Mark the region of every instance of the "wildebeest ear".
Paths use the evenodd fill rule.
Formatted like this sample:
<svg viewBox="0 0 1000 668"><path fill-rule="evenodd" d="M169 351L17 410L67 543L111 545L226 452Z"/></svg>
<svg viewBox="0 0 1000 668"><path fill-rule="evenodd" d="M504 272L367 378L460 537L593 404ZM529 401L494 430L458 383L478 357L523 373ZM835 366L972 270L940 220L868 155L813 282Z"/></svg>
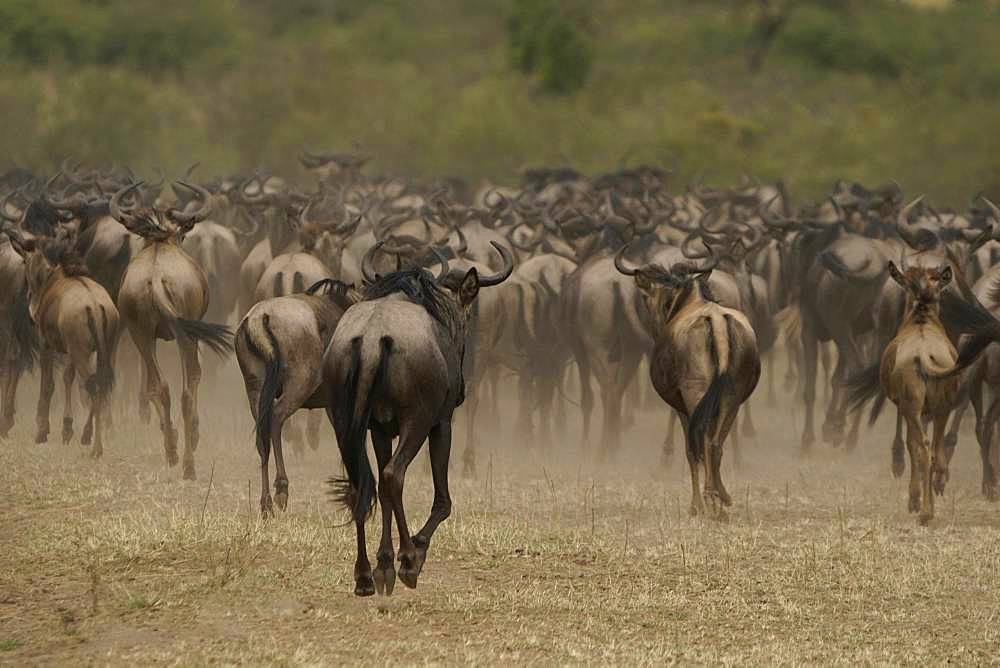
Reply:
<svg viewBox="0 0 1000 668"><path fill-rule="evenodd" d="M479 279L477 270L473 266L466 274L459 287L458 294L460 302L464 307L470 304L475 300L479 290Z"/></svg>
<svg viewBox="0 0 1000 668"><path fill-rule="evenodd" d="M953 277L953 271L951 265L945 265L944 267L939 269L938 272L939 279L942 285L943 286L948 284L952 281Z"/></svg>
<svg viewBox="0 0 1000 668"><path fill-rule="evenodd" d="M906 287L906 282L905 278L893 261L889 261L887 268L891 277L901 286Z"/></svg>

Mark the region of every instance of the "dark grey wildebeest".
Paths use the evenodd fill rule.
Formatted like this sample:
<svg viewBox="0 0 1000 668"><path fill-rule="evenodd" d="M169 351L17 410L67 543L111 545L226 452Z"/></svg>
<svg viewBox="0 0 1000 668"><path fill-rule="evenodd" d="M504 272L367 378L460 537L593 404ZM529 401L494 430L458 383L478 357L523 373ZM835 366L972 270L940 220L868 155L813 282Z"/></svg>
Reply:
<svg viewBox="0 0 1000 668"><path fill-rule="evenodd" d="M361 265L369 282L362 301L349 309L341 320L324 357L323 379L329 396L328 415L334 427L348 478L333 481L339 499L351 509L357 530L356 595L391 594L396 579L391 524L394 516L399 534L399 577L408 587L415 588L435 529L450 514L451 502L448 485L452 414L464 397L463 359L469 318L480 287L500 285L513 272L513 255L500 244L493 244L503 259L503 267L497 275L481 276L476 269L449 271L447 260L438 254L442 269L436 278L422 268L394 272L380 279L370 274L368 256ZM403 505L403 487L407 467L428 438L435 495L429 519L415 536L411 536ZM374 575L367 556L364 523L374 506L376 487L365 446L365 433L370 429L379 473L377 492L382 511L382 533ZM399 443L394 453L391 440L398 435Z"/></svg>

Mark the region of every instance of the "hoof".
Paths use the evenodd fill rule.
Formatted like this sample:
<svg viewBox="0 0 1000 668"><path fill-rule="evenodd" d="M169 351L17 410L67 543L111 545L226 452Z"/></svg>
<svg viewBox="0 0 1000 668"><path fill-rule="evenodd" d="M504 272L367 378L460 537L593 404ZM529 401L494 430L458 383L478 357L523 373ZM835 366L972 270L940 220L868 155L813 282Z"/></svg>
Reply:
<svg viewBox="0 0 1000 668"><path fill-rule="evenodd" d="M185 461L184 463L182 477L185 480L196 480L195 466L193 461Z"/></svg>
<svg viewBox="0 0 1000 668"><path fill-rule="evenodd" d="M988 482L984 482L982 486L982 493L985 498L990 502L996 502L1000 497L998 497L998 487L994 484Z"/></svg>
<svg viewBox="0 0 1000 668"><path fill-rule="evenodd" d="M921 526L927 526L933 518L933 512L921 512L918 517L918 521Z"/></svg>
<svg viewBox="0 0 1000 668"><path fill-rule="evenodd" d="M274 499L275 503L281 511L286 511L288 502L288 494L287 490L285 491L279 491L275 493Z"/></svg>
<svg viewBox="0 0 1000 668"><path fill-rule="evenodd" d="M172 449L167 449L165 454L168 467L173 467L177 465L179 461L179 458L177 453L176 448Z"/></svg>
<svg viewBox="0 0 1000 668"><path fill-rule="evenodd" d="M375 595L375 586L372 578L369 574L368 576L363 576L356 578L356 585L354 590L354 594L359 597L367 597Z"/></svg>
<svg viewBox="0 0 1000 668"><path fill-rule="evenodd" d="M728 491L720 486L718 493L719 499L724 507L732 507L732 499Z"/></svg>
<svg viewBox="0 0 1000 668"><path fill-rule="evenodd" d="M103 448L93 448L90 453L90 457L95 460L100 459L103 454Z"/></svg>
<svg viewBox="0 0 1000 668"><path fill-rule="evenodd" d="M260 508L261 510L261 517L265 520L273 518L275 516L272 499L268 496L261 500Z"/></svg>
<svg viewBox="0 0 1000 668"><path fill-rule="evenodd" d="M915 513L919 511L920 507L920 497L911 495L909 499L908 508L909 513Z"/></svg>
<svg viewBox="0 0 1000 668"><path fill-rule="evenodd" d="M93 427L92 423L88 421L88 422L85 426L81 436L81 444L85 446L89 446L92 442L93 432Z"/></svg>
<svg viewBox="0 0 1000 668"><path fill-rule="evenodd" d="M46 429L45 431L41 431L37 432L35 442L37 444L43 444L48 442L48 437L49 433Z"/></svg>
<svg viewBox="0 0 1000 668"><path fill-rule="evenodd" d="M61 436L63 445L69 444L72 439L74 432L72 418L64 418Z"/></svg>
<svg viewBox="0 0 1000 668"><path fill-rule="evenodd" d="M398 573L399 578L409 589L416 589L418 578L425 560L426 551L418 549L416 553L411 557L406 557L400 556L400 567Z"/></svg>
<svg viewBox="0 0 1000 668"><path fill-rule="evenodd" d="M380 596L389 596L393 593L396 577L396 573L392 561L392 557L390 556L387 564L383 565L383 560L379 558L379 564L376 568L373 575L375 587L377 592ZM416 581L414 578L414 587Z"/></svg>
<svg viewBox="0 0 1000 668"><path fill-rule="evenodd" d="M13 426L14 421L12 417L2 416L4 417L0 417L0 439L5 439L8 435L10 430Z"/></svg>

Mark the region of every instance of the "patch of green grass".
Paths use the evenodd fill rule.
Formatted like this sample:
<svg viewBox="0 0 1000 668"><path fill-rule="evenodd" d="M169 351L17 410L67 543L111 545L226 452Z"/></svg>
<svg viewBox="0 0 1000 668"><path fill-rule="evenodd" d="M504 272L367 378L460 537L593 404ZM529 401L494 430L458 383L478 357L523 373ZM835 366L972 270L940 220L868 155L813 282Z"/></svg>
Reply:
<svg viewBox="0 0 1000 668"><path fill-rule="evenodd" d="M10 652L14 651L22 646L24 644L20 641L15 639L5 639L0 641L0 652Z"/></svg>

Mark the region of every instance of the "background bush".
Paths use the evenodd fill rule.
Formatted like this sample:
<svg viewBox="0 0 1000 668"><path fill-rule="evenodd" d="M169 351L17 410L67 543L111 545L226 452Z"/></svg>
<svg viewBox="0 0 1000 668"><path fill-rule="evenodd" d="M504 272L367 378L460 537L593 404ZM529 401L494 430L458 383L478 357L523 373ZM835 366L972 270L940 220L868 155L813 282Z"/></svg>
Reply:
<svg viewBox="0 0 1000 668"><path fill-rule="evenodd" d="M800 198L816 198L840 176L875 182L897 177L908 191L926 192L940 202L961 205L978 190L1000 187L1000 136L996 114L1000 85L1000 41L995 39L999 17L994 2L967 0L946 11L918 11L893 0L854 2L848 12L810 2L795 12L758 75L747 73L745 48L752 23L752 4L725 0L526 0L344 1L294 0L176 0L6 0L0 3L0 159L50 169L68 155L92 163L116 162L180 172L199 159L204 173L265 167L295 172L300 148L349 150L354 142L377 157L374 169L418 175L457 174L508 181L530 164L572 162L590 170L610 168L622 160L663 162L674 170L680 186L702 171L711 182L735 179L745 171L761 178L785 178Z"/></svg>

